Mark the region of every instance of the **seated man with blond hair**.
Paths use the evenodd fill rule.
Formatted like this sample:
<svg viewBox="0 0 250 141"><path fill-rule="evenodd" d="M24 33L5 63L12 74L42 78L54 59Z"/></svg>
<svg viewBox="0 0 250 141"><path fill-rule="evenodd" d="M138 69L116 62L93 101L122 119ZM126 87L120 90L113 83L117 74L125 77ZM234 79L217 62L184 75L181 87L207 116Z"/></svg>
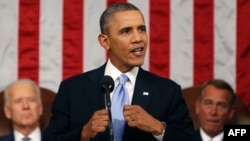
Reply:
<svg viewBox="0 0 250 141"><path fill-rule="evenodd" d="M8 86L4 92L4 108L5 116L12 121L13 125L13 131L11 134L1 137L0 136L0 141L40 141L41 139L41 131L39 125L39 120L42 114L43 110L41 98L40 90L36 83L29 79L21 79L12 83Z"/></svg>

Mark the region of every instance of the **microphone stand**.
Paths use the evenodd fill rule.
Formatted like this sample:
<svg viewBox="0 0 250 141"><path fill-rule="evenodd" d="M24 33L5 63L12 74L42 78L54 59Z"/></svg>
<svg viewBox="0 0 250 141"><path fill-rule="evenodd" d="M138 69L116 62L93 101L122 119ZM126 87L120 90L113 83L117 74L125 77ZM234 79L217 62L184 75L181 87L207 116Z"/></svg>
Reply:
<svg viewBox="0 0 250 141"><path fill-rule="evenodd" d="M105 92L105 104L106 108L108 111L109 120L108 125L109 129L110 141L114 141L113 127L112 120L111 108L110 93L108 89L106 89Z"/></svg>

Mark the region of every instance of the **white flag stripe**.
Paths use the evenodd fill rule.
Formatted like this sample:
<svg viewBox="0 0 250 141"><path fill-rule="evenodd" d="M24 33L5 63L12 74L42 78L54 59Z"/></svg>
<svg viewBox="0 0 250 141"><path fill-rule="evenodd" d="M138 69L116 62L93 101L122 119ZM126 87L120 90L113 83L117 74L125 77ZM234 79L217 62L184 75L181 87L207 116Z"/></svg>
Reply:
<svg viewBox="0 0 250 141"><path fill-rule="evenodd" d="M15 80L16 80L17 76L18 75L16 69L17 71L17 58L18 58L17 54L18 38L17 40L18 32L18 21L18 0L0 0L0 57L1 55L0 64L0 90L4 90L5 87L11 82Z"/></svg>
<svg viewBox="0 0 250 141"><path fill-rule="evenodd" d="M183 88L193 85L193 1L172 0L171 2L171 6L170 33L170 52L171 50L170 57L170 77L174 80L181 84Z"/></svg>
<svg viewBox="0 0 250 141"><path fill-rule="evenodd" d="M96 68L98 66L102 65L106 60L106 54L105 50L101 47L98 41L98 35L100 34L99 19L103 11L106 7L106 1L104 0L85 0L84 3L84 29L83 27L84 33L84 40L83 38L84 46L83 50L84 54L83 56L84 58L83 66L84 70L83 71L85 72L92 69Z"/></svg>
<svg viewBox="0 0 250 141"><path fill-rule="evenodd" d="M59 86L59 84L62 79L62 25L62 12L63 4L61 0L41 0L40 9L40 32L39 38L40 36L39 45L39 57L40 55L39 64L39 82L40 86L47 88L56 92Z"/></svg>
<svg viewBox="0 0 250 141"><path fill-rule="evenodd" d="M148 38L149 40L150 36L150 25L149 27L150 23L150 0L144 0L143 3L143 5L141 1L135 0L128 0L128 2L132 3L138 7L141 11L143 14L146 26L147 26ZM144 69L149 70L149 64L150 58L149 59L150 52L149 54L150 46L150 42L148 39L148 46L146 54L145 59L143 66Z"/></svg>
<svg viewBox="0 0 250 141"><path fill-rule="evenodd" d="M214 61L215 59L214 65L215 63L214 72L214 77L223 79L229 82L234 88L235 89L236 84L235 80L236 80L236 31L236 6L237 2L234 0L215 0L215 24L214 28L215 27L214 31L215 37L215 51L214 55L215 55Z"/></svg>
<svg viewBox="0 0 250 141"><path fill-rule="evenodd" d="M40 14L39 51L40 58L39 63L39 85L57 92L59 83L62 79L63 69L62 71L63 36L62 31L63 27L63 1L59 0L41 0ZM165 33L170 35L170 78L178 82L183 88L188 87L193 85L193 80L194 76L193 72L194 68L193 63L193 45L194 35L193 31L194 26L193 22L194 18L194 1L170 0L170 33ZM214 77L224 79L230 83L236 89L236 38L236 13L237 1L231 0L214 0ZM0 90L2 90L12 81L18 79L18 46L19 0L0 0L0 80ZM99 19L101 14L106 7L107 0L84 0L84 9L83 48L84 56L83 68L83 72L93 69L103 64L106 58L106 51L98 44L97 37L100 32L99 25ZM149 33L150 29L150 0L143 1L143 3L136 0L127 0L140 8L145 17L145 21L148 28L149 38L151 33ZM148 70L150 65L149 50L150 47L148 45L148 51L146 55L145 63L143 67Z"/></svg>

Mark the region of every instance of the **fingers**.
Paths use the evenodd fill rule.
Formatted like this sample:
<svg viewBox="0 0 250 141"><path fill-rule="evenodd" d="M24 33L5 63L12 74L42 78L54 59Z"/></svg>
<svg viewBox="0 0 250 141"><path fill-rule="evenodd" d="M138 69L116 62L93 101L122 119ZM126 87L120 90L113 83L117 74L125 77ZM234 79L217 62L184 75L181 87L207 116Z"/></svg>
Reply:
<svg viewBox="0 0 250 141"><path fill-rule="evenodd" d="M95 120L108 120L108 111L105 109L97 111L93 114L92 119Z"/></svg>
<svg viewBox="0 0 250 141"><path fill-rule="evenodd" d="M124 116L125 121L128 122L133 121L131 120L133 119L128 116Z"/></svg>
<svg viewBox="0 0 250 141"><path fill-rule="evenodd" d="M105 131L106 128L108 124L109 119L108 115L108 111L104 109L102 110L96 111L93 115L90 121L91 122L91 126L92 130L99 132L101 131Z"/></svg>
<svg viewBox="0 0 250 141"><path fill-rule="evenodd" d="M109 118L108 115L108 111L105 109L97 111L92 115L92 116L90 120L88 122L82 129L82 136L86 136L90 138L96 136L97 133L105 131L108 125Z"/></svg>
<svg viewBox="0 0 250 141"><path fill-rule="evenodd" d="M125 105L123 110L124 118L127 123L130 127L135 127L144 131L148 132L152 132L154 131L154 127L156 119L153 117L148 113L141 107L137 105Z"/></svg>
<svg viewBox="0 0 250 141"><path fill-rule="evenodd" d="M127 122L130 127L135 127L139 126L139 122L141 121L141 115L142 111L141 113L142 108L140 106L134 105L125 105L123 111L125 121Z"/></svg>
<svg viewBox="0 0 250 141"><path fill-rule="evenodd" d="M139 115L142 115L143 111L144 111L140 106L136 105L125 105L123 111L124 117L128 117L131 118L132 116L132 118Z"/></svg>

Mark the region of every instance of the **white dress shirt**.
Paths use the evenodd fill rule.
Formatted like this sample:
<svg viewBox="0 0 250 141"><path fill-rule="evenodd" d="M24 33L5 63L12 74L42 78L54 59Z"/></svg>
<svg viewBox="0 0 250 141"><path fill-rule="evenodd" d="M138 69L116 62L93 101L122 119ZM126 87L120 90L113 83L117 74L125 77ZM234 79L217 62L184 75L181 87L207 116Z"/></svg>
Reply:
<svg viewBox="0 0 250 141"><path fill-rule="evenodd" d="M30 139L30 141L41 141L41 133L40 128L37 127L33 132L31 132L28 136ZM19 132L15 130L14 131L14 135L15 141L22 141L22 138L26 137Z"/></svg>
<svg viewBox="0 0 250 141"><path fill-rule="evenodd" d="M139 68L138 67L134 67L131 71L124 73L128 76L129 80L130 81L126 82L125 87L127 88L129 96L129 104L131 104L134 90L135 83ZM113 65L110 61L111 60L108 60L105 70L105 71L104 75L108 75L111 76L115 83L114 89L115 87L116 89L116 85L117 86L119 81L118 78L122 73L123 72L121 72L114 66ZM113 93L112 91L111 95L111 99L112 99Z"/></svg>
<svg viewBox="0 0 250 141"><path fill-rule="evenodd" d="M200 128L200 132L202 140L203 141L223 141L224 132L222 132L216 136L212 138L208 136L202 128Z"/></svg>

